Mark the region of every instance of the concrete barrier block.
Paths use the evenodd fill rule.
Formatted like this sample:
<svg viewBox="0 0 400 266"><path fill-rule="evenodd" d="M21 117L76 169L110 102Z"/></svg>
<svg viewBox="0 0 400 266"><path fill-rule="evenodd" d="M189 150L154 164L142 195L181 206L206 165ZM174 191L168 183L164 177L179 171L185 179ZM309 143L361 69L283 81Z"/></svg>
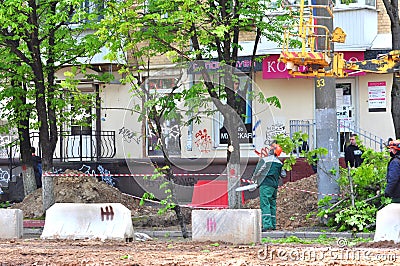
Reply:
<svg viewBox="0 0 400 266"><path fill-rule="evenodd" d="M261 239L261 211L258 209L222 209L217 210L192 210L192 239L195 241L220 241L238 244L260 243Z"/></svg>
<svg viewBox="0 0 400 266"><path fill-rule="evenodd" d="M46 211L45 225L41 237L43 239L93 239L130 241L134 239L134 232L131 217L131 211L120 203L95 203L91 204L69 203L56 203Z"/></svg>
<svg viewBox="0 0 400 266"><path fill-rule="evenodd" d="M379 241L392 240L396 243L400 242L400 204L396 203L393 203L386 206L377 212L376 223L376 229L374 237L375 242Z"/></svg>
<svg viewBox="0 0 400 266"><path fill-rule="evenodd" d="M21 238L23 235L23 214L22 210L16 209L0 209L0 238L4 239L15 238Z"/></svg>

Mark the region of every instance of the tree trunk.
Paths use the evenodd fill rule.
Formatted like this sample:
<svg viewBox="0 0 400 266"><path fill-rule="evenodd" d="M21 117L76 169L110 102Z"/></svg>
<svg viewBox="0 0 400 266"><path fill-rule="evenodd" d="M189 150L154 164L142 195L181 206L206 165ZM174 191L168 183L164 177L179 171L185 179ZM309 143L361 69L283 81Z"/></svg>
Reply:
<svg viewBox="0 0 400 266"><path fill-rule="evenodd" d="M238 128L240 124L241 120L239 121L235 119L237 115L236 111L232 112L229 112L224 115L224 125L227 130L228 135L227 166L227 171L228 185L227 189L228 193L228 205L230 209L240 209L241 205L240 192L235 191L240 185L241 174L240 169L240 145L238 135Z"/></svg>
<svg viewBox="0 0 400 266"><path fill-rule="evenodd" d="M171 198L169 199L174 205L173 211L174 210L175 211L178 221L179 224L181 228L182 236L184 238L188 238L188 234L184 217L182 214L181 209L178 202L176 197L176 193L174 185L174 177L172 172L171 171L171 167L172 165L168 158L167 160L166 158L166 163L168 166L168 168L165 175L168 181L168 188L171 192Z"/></svg>
<svg viewBox="0 0 400 266"><path fill-rule="evenodd" d="M399 73L393 73L393 81L391 93L391 108L392 118L394 126L395 132L395 138L400 140L400 78L396 76ZM392 42L392 50L400 50L400 31L399 16L398 1L392 1L393 7L391 10L392 14L390 17L391 22Z"/></svg>
<svg viewBox="0 0 400 266"><path fill-rule="evenodd" d="M46 174L45 173L42 177L42 195L43 202L42 204L44 213L47 209L48 209L55 203L54 192L54 187L53 176Z"/></svg>
<svg viewBox="0 0 400 266"><path fill-rule="evenodd" d="M20 142L19 147L20 145L20 152L22 171L22 173L24 192L25 197L37 189L37 186L35 178L34 171L32 165L32 157L30 140L29 119L29 112L28 115L23 117L19 122L18 129L18 135ZM26 104L26 97L23 95L18 98L22 103ZM13 85L19 84L18 82ZM20 86L24 86L21 83Z"/></svg>
<svg viewBox="0 0 400 266"><path fill-rule="evenodd" d="M188 232L186 226L185 220L183 214L182 216L181 208L177 203L174 208L174 210L177 216L179 224L180 225L183 238L185 238L185 239L189 237L188 234Z"/></svg>
<svg viewBox="0 0 400 266"><path fill-rule="evenodd" d="M181 209L178 202L176 197L176 193L174 183L175 178L171 169L173 164L169 159L169 153L166 147L165 138L163 134L161 122L162 118L158 115L157 111L154 107L150 112L149 118L150 116L149 123L150 129L153 133L161 139L161 149L163 154L165 166L168 167L163 171L164 175L168 182L168 188L171 192L170 196L169 201L174 204L174 210L177 216L178 222L180 225L183 237L186 238L188 237L188 234L185 222L184 217L181 212ZM153 125L154 122L155 128Z"/></svg>
<svg viewBox="0 0 400 266"><path fill-rule="evenodd" d="M19 134L20 144L22 173L24 192L25 197L37 189L37 185L36 183L34 171L32 165L32 156L30 151L31 147L30 145L29 130L28 128L22 128L24 129L19 129ZM25 136L28 135L28 137Z"/></svg>
<svg viewBox="0 0 400 266"><path fill-rule="evenodd" d="M25 164L23 164L21 168L22 168L22 174L24 191L24 195L25 197L37 189L33 167Z"/></svg>

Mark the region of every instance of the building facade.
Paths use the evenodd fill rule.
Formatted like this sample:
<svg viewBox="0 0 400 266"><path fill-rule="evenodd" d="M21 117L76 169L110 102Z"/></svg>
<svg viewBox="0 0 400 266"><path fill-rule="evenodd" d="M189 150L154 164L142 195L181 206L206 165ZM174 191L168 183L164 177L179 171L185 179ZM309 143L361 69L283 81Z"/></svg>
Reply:
<svg viewBox="0 0 400 266"><path fill-rule="evenodd" d="M115 76L115 80L108 84L83 79L79 87L86 93L93 93L97 95L98 106L88 110L88 115L96 113L96 118L89 127L83 128L72 125L59 130L66 133L59 140L54 158L56 166L62 170L69 168L85 169L86 172L100 172L149 174L154 161L162 156L156 148L158 140L150 133L145 120L139 122L139 114L131 111L135 104L143 104L140 100L131 96L129 85L121 84L117 64L105 61L100 54L93 63L93 74L109 72ZM285 64L277 61L281 50L277 44L261 39L256 55L264 57L262 62L250 62L250 56L254 45L252 35L242 36L242 47L237 64L240 86L244 86L246 80L251 79L248 89L254 92L260 92L266 96L278 96L282 106L280 109L264 105L256 101L249 101L245 110L246 118L243 122L243 132L238 132L243 140L241 146L241 157L249 164L254 166L263 147L277 134L285 134L289 136L299 130L309 134L309 147L314 148L315 98L314 79L293 77L288 74ZM348 77L336 79L336 95L339 142L339 146L342 152L350 132L356 132L369 137L365 139L371 147L378 149L382 141L394 136L394 131L390 108L391 74L378 74L358 72L350 73ZM226 160L226 145L220 114L202 117L202 123L183 126L181 121L165 121L163 131L172 160L182 173L223 173ZM334 27L341 27L347 35L345 44L335 44L335 51L344 53L346 61L360 61L374 58L391 50L390 25L383 4L380 0L357 0L348 5L337 2L334 8ZM152 58L146 76L148 77L146 85L161 93L166 92L176 83L179 73L165 57ZM136 186L132 182L121 178L119 185L129 193ZM193 185L199 177L182 179L183 184ZM188 81L195 79L196 73L186 71ZM211 62L207 65L211 68L218 68L218 62ZM252 167L244 170L243 175L250 175ZM58 79L63 80L64 69L59 72ZM8 181L19 172L8 173ZM255 64L254 73L249 73L251 64ZM9 151L3 153L3 159L10 157ZM190 188L183 197L189 198L191 193ZM196 166L190 165L196 159ZM68 166L71 162L75 167Z"/></svg>

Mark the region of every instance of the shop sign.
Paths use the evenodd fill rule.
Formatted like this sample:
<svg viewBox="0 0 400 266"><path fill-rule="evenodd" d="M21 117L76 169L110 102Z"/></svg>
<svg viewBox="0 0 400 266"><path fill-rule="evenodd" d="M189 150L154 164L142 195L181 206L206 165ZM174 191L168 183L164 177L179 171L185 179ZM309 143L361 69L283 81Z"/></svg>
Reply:
<svg viewBox="0 0 400 266"><path fill-rule="evenodd" d="M368 102L369 112L386 112L386 83L385 81L381 81L379 82L368 82Z"/></svg>
<svg viewBox="0 0 400 266"><path fill-rule="evenodd" d="M260 62L256 61L252 62L251 57L247 56L242 56L244 57L239 57L236 62L236 72L246 72L244 73L250 72L252 64L254 65L253 70L256 71L260 71L262 70L262 66ZM216 61L204 61L204 68L210 71L215 71L220 69L220 62ZM195 61L194 61L190 63L188 71L189 74L193 74L200 73L200 66L199 62Z"/></svg>
<svg viewBox="0 0 400 266"><path fill-rule="evenodd" d="M294 77L289 74L285 63L278 61L279 55L270 55L264 58L262 65L263 70L263 79L278 79L299 78L305 78L303 77ZM347 61L355 62L364 60L364 52L360 52L356 51L357 52L344 52L344 59ZM365 72L360 72L348 71L349 76L356 76L365 75ZM304 70L304 67L299 66L300 71Z"/></svg>

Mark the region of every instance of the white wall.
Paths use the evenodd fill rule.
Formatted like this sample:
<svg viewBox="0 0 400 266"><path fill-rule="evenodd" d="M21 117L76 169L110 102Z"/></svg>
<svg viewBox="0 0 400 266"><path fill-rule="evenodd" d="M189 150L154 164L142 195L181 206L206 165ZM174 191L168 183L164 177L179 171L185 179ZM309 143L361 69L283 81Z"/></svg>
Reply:
<svg viewBox="0 0 400 266"><path fill-rule="evenodd" d="M314 79L308 78L273 79L268 80L262 79L262 72L257 72L255 79L256 86L255 91L260 90L266 97L275 96L279 98L281 105L281 109L261 104L257 101L253 102L253 126L257 125L254 132L253 145L244 144L241 149L242 157L258 157L254 151L266 146L264 141L276 133L284 133L289 134L289 120L314 120L315 99L314 92ZM146 138L143 134L141 122L138 122L138 115L130 112L134 104L140 104L139 99L132 99L129 90L129 86L118 84L109 84L101 87L102 110L101 115L102 130L114 130L116 134L116 146L117 154L115 158L143 158L143 147L146 147ZM391 119L390 106L391 75L369 74L357 78L355 83L358 87L355 100L358 108L357 112L358 124L361 128L384 139L394 136L394 127ZM213 117L203 117L201 124L193 124L191 150L187 150L188 138L188 127L182 127L181 145L182 149L181 158L226 158L226 145L220 145L216 147L213 139L214 131ZM368 83L373 81L386 81L387 107L386 112L368 112ZM196 137L196 133L205 133L211 138L211 142L201 141L201 134Z"/></svg>
<svg viewBox="0 0 400 266"><path fill-rule="evenodd" d="M395 136L393 123L391 115L391 98L392 74L368 74L359 78L359 97L360 127L365 130L386 140L390 137L394 138ZM376 81L386 81L386 112L369 112L368 103L368 82L373 82Z"/></svg>
<svg viewBox="0 0 400 266"><path fill-rule="evenodd" d="M140 100L132 98L129 85L114 84L106 85L106 86L101 93L102 104L101 121L102 130L106 131L109 130L114 130L116 137L116 158L138 158L142 157L142 144L145 140L145 137L142 133L141 122L137 122L139 117L137 113L132 113L132 109L135 104L140 104Z"/></svg>

